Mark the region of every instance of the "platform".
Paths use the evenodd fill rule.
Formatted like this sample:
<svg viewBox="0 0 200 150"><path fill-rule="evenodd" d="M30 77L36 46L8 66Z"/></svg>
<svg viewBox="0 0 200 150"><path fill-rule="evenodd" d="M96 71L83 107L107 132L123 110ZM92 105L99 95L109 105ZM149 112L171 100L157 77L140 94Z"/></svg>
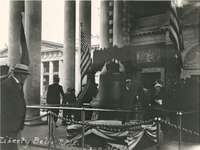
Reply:
<svg viewBox="0 0 200 150"><path fill-rule="evenodd" d="M25 144L24 147L21 145L19 145L19 150L23 150L27 149L34 150L47 150L48 148L48 144L45 144L45 139L48 138L48 126L46 123L45 125L27 126L26 125L24 129L22 132L21 137L24 137L26 141L30 141L32 142L27 145L27 148ZM66 136L67 134L66 130L66 126L61 126L61 120L58 119L58 123L56 124L60 127L56 128L56 129L53 134L55 140L57 140L56 149L63 150L65 149L70 150L81 150L81 147L64 146L64 145L58 143L58 139L63 140L61 139L66 140ZM160 150L178 150L178 136L170 136L172 137L164 138L160 146ZM200 149L200 145L198 148L198 144L185 142L182 142L181 149L182 150L198 150ZM142 150L156 150L156 145L153 145ZM43 144L39 144L39 141L42 141L43 139ZM51 146L53 150L54 149L54 145L52 144ZM85 146L85 150L89 149L90 148ZM43 118L44 120L47 118ZM35 143L34 145L32 144Z"/></svg>

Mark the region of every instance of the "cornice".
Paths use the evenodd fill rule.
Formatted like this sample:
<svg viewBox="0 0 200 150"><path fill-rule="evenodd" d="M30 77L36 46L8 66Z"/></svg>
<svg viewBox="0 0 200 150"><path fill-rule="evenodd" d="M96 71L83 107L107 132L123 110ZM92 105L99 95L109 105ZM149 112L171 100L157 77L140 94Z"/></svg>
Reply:
<svg viewBox="0 0 200 150"><path fill-rule="evenodd" d="M54 51L43 52L41 55L41 59L44 59L42 60L47 59L53 59L51 58L57 59L61 58L63 55L63 51L59 50L60 51L56 50Z"/></svg>
<svg viewBox="0 0 200 150"><path fill-rule="evenodd" d="M162 29L152 30L146 31L133 33L131 36L132 37L137 36L141 36L151 34L160 33L165 31L167 29L165 28L160 28Z"/></svg>

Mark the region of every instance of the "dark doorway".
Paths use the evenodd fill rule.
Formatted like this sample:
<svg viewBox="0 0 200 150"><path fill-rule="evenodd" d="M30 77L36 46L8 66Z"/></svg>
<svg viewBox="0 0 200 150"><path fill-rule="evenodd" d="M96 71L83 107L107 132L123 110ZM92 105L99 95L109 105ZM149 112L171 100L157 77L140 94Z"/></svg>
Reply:
<svg viewBox="0 0 200 150"><path fill-rule="evenodd" d="M156 80L161 78L161 73L159 72L155 72L151 73L142 73L141 75L142 79L142 83L144 87L148 89L153 90L154 86L154 84Z"/></svg>

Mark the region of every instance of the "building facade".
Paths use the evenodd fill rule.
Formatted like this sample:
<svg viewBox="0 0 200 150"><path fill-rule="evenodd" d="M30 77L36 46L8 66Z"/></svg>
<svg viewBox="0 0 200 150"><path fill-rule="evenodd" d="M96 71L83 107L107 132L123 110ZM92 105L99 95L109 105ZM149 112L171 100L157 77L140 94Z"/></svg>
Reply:
<svg viewBox="0 0 200 150"><path fill-rule="evenodd" d="M110 47L116 46L120 48L130 45L134 47L132 50L136 52L135 59L137 60L137 64L141 69L143 83L151 84L156 79L161 78L165 83L166 88L169 85L168 80L175 77L177 79L200 75L200 67L199 30L199 12L200 2L188 2L188 4L184 5L182 19L184 44L185 50L182 52L183 70L176 69L179 65L177 59L175 51L176 51L174 44L169 37L170 3L171 2L165 1L101 1L100 10L100 27L99 44L93 46L98 47L103 50ZM30 57L32 63L29 68L32 75L27 80L25 88L25 96L28 104L39 104L39 96L45 92L49 84L53 83L53 77L57 75L61 78L61 85L63 84L65 90L67 86L75 87L75 68L79 68L79 63L75 63L77 58L75 34L75 20L76 14L75 1L65 1L64 36L64 40L63 44L54 43L41 40L41 1L25 1L25 3L20 1L12 1L10 5L10 16L8 52L7 49L1 50L1 58L2 62L6 62L5 57L8 56L7 63L8 65L13 66L18 63L21 54L20 49L20 36L21 12L24 5L25 5L25 30ZM79 22L84 23L84 32L90 49L92 46L91 42L91 1L80 1L79 6ZM38 116L39 111L27 111L29 117Z"/></svg>

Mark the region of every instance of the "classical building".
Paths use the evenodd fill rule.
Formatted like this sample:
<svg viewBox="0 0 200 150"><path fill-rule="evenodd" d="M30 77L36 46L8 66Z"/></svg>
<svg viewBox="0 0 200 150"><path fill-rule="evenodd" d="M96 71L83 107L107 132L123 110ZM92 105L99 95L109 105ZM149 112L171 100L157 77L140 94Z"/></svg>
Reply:
<svg viewBox="0 0 200 150"><path fill-rule="evenodd" d="M120 48L128 46L132 46L131 52L135 52L126 55L131 61L135 60L135 65L141 68L142 78L143 84L150 85L157 79L161 78L164 82L166 87L168 87L168 79L175 78L177 79L200 75L200 59L199 36L199 24L200 2L189 2L183 6L182 24L183 36L185 50L182 53L183 68L180 73L178 69L179 65L176 55L176 49L173 42L169 37L170 15L170 1L101 1L100 10L100 27L99 46L102 50L116 46ZM53 83L53 75L58 75L61 77L61 81L65 91L67 86L75 87L76 77L75 69L80 66L76 64L75 18L76 16L75 5L76 1L65 1L64 22L64 40L63 44L58 44L41 40L41 1L25 1L25 28L30 57L32 63L30 66L30 71L32 74L27 80L25 88L25 93L27 104L39 104L40 93L43 93L46 89L46 85ZM8 58L7 64L12 66L19 62L20 54L20 34L21 10L24 4L20 1L12 1L10 4L10 22L13 22L9 26L9 35L8 52L4 51L1 51L1 55L7 53ZM91 1L80 1L79 6L79 22L83 23L85 27L84 29L85 37L91 50ZM28 116L37 116L39 112L31 111L27 111Z"/></svg>
<svg viewBox="0 0 200 150"><path fill-rule="evenodd" d="M165 83L168 87L168 80L172 78L185 78L197 75L198 76L200 75L199 42L199 2L190 2L186 5L184 5L182 20L183 27L182 27L184 43L185 50L182 53L183 68L180 74L177 68L179 66L175 51L174 44L169 37L170 15L170 7L169 2L139 2L120 1L116 2L102 2L101 7L102 11L99 12L104 15L101 21L100 40L100 48L109 47L115 45L119 47L123 47L127 45L131 45L134 47L131 49L137 53L132 60L137 59L137 65L141 67L142 71L142 79L144 84L146 83L148 84L153 83L156 79L161 78ZM123 19L123 22L119 21ZM110 23L106 24L106 21ZM110 15L105 15L106 13Z"/></svg>
<svg viewBox="0 0 200 150"><path fill-rule="evenodd" d="M41 45L41 66L40 91L40 95L42 95L46 94L46 93L48 86L49 85L53 83L53 80L54 76L58 76L60 79L60 85L64 86L63 85L63 44L53 42L42 40ZM9 48L5 48L0 51L0 61L1 65L7 65L8 49ZM91 55L94 50L99 49L99 36L92 36L91 39L92 43L91 50ZM78 39L76 42L76 55L77 57L78 55ZM78 58L78 57L75 59L77 60Z"/></svg>

